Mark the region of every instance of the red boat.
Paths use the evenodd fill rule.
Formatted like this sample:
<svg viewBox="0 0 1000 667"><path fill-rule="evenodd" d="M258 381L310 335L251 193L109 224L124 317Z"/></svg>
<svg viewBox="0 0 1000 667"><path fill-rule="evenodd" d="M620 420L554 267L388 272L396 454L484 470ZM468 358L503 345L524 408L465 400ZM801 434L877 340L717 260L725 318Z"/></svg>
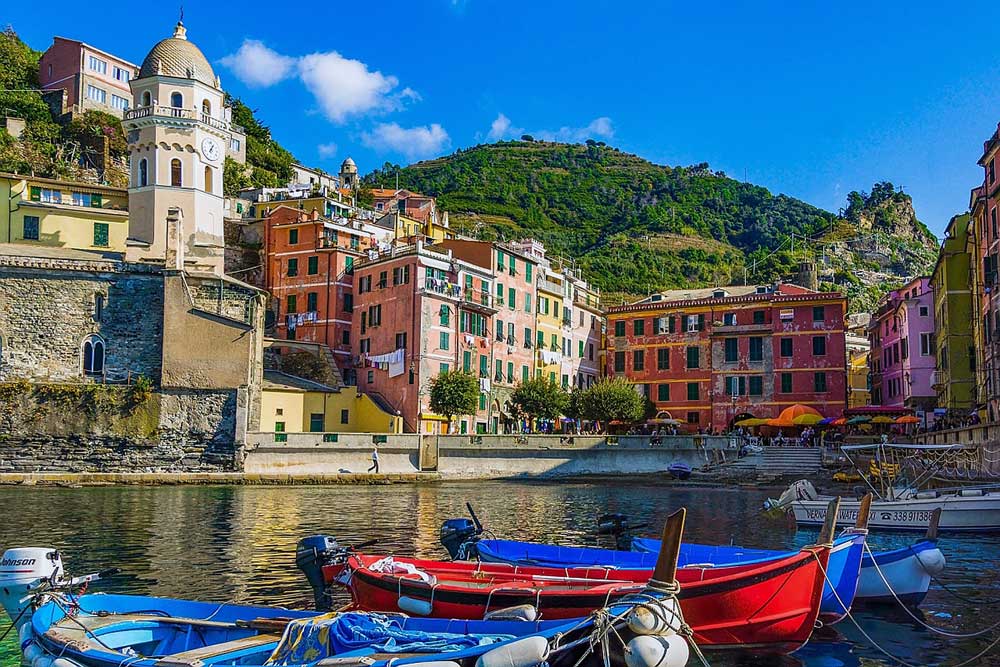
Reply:
<svg viewBox="0 0 1000 667"><path fill-rule="evenodd" d="M403 558L386 558L352 553L344 564L324 566L323 575L326 584L338 583L349 588L355 608L370 611L402 612L442 618L481 619L490 611L521 605L533 605L542 619L579 618L620 598L643 589L649 577L649 571L610 570L603 568L553 568L516 566L501 564L433 561ZM781 653L794 651L807 641L818 618L830 546L812 546L781 560L719 568L686 567L677 570L682 611L698 645L710 649L755 649Z"/></svg>

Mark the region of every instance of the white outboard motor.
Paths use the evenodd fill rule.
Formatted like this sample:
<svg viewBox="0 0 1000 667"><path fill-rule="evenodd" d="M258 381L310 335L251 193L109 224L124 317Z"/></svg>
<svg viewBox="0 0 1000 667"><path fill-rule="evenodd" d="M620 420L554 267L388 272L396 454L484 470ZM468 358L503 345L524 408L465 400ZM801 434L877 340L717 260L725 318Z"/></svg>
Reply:
<svg viewBox="0 0 1000 667"><path fill-rule="evenodd" d="M30 620L33 592L45 583L56 584L64 575L61 557L57 550L49 548L28 547L8 549L0 560L0 603L13 621L17 631Z"/></svg>

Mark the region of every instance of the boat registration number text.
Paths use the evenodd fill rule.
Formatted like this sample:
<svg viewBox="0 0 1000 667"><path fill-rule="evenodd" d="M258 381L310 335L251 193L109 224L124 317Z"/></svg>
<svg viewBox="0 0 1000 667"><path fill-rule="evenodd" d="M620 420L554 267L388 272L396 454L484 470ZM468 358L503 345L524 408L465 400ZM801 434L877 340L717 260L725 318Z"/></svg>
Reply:
<svg viewBox="0 0 1000 667"><path fill-rule="evenodd" d="M932 514L931 510L872 510L869 514L869 522L883 522L887 521L909 523L922 523L930 521ZM838 511L837 522L856 521L859 510L846 508ZM825 519L826 509L806 509L805 511L807 519L821 521Z"/></svg>

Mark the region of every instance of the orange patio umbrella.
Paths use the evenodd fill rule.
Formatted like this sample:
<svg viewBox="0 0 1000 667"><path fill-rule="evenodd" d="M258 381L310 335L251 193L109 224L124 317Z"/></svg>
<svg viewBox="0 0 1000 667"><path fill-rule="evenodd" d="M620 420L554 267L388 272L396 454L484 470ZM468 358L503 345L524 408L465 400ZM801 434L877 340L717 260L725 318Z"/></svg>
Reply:
<svg viewBox="0 0 1000 667"><path fill-rule="evenodd" d="M821 419L823 418L822 414L813 408L800 404L795 404L783 410L776 419L789 422L794 425L796 419L805 415L813 415Z"/></svg>
<svg viewBox="0 0 1000 667"><path fill-rule="evenodd" d="M905 415L896 419L895 422L897 424L917 424L921 422L920 418L913 415Z"/></svg>

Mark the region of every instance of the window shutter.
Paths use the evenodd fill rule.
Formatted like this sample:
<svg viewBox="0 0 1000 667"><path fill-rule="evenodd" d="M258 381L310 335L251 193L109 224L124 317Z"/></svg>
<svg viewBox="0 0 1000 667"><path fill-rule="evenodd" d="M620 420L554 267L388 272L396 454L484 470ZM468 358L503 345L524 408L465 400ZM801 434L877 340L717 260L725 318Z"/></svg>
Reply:
<svg viewBox="0 0 1000 667"><path fill-rule="evenodd" d="M699 314L698 317L697 330L700 331L704 330L704 324L705 318L704 314Z"/></svg>
<svg viewBox="0 0 1000 667"><path fill-rule="evenodd" d="M676 324L675 316L671 315L668 319L668 329L669 333L674 333Z"/></svg>
<svg viewBox="0 0 1000 667"><path fill-rule="evenodd" d="M40 201L41 195L41 191L40 187L34 186L30 186L30 201Z"/></svg>

